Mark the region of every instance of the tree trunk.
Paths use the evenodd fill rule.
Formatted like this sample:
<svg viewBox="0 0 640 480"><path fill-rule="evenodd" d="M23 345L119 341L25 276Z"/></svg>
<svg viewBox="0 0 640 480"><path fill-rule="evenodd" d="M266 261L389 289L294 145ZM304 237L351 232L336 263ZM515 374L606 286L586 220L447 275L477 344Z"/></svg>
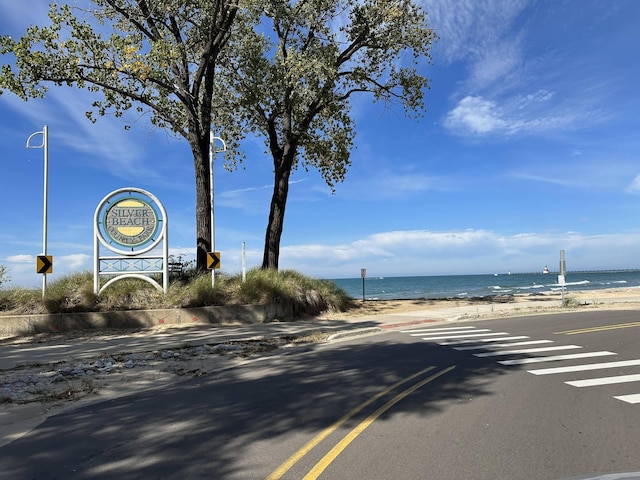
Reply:
<svg viewBox="0 0 640 480"><path fill-rule="evenodd" d="M264 254L263 258L262 269L278 269L280 241L283 229L283 225L291 170L291 161L276 162L280 167L275 169L275 174L274 189L272 197L269 218L266 233Z"/></svg>
<svg viewBox="0 0 640 480"><path fill-rule="evenodd" d="M197 239L196 243L197 247L196 256L196 269L199 271L207 271L206 253L212 251L211 236L211 204L210 167L208 155L209 145L209 132L207 131L199 138L190 138L190 142L194 158L195 181L196 187L196 235Z"/></svg>

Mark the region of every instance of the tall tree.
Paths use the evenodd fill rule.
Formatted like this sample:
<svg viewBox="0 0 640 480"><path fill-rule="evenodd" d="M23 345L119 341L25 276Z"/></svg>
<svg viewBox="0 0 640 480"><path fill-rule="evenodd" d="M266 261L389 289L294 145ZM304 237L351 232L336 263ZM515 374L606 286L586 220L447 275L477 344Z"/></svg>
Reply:
<svg viewBox="0 0 640 480"><path fill-rule="evenodd" d="M92 10L84 10L66 5L51 4L49 12L51 25L44 27L31 26L23 37L16 41L8 36L0 36L0 54L14 54L15 63L3 65L0 75L0 94L5 88L25 99L43 97L49 85L67 85L102 94L102 98L95 101L87 115L94 122L96 114L114 113L118 117L134 106L139 114L149 113L152 124L185 138L190 145L194 161L196 192L196 220L197 268L206 269L206 252L211 250L210 199L210 167L208 159L212 102L216 61L221 50L228 41L241 0L92 0Z"/></svg>
<svg viewBox="0 0 640 480"><path fill-rule="evenodd" d="M401 103L407 115L420 115L424 109L423 96L428 84L427 78L419 73L417 67L430 62L430 48L436 37L428 26L426 13L412 0L262 0L241 13L251 20L236 22L231 40L220 58L221 72L214 87L219 91L214 97L223 101L214 108L214 122L225 126L225 138L233 137L237 140L249 132L263 136L274 166L274 185L266 234L262 267L277 269L290 175L299 166L316 168L330 187L343 180L349 167L355 127L349 108L352 96L365 92L386 103Z"/></svg>

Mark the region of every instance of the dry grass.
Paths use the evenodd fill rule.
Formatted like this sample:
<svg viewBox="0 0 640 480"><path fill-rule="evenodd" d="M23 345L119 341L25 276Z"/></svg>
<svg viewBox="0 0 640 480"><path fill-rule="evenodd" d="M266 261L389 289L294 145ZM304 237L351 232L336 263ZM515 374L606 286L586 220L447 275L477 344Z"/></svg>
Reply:
<svg viewBox="0 0 640 480"><path fill-rule="evenodd" d="M132 310L156 308L196 307L218 305L257 304L274 302L292 306L295 315L315 315L324 311L344 311L353 306L355 302L332 282L310 278L291 270L280 271L254 269L249 271L243 283L241 275L220 275L216 278L215 287L211 286L210 274L199 275L194 273L172 282L166 294L158 291L145 281L137 279L124 279L114 283L98 295L93 293L93 273L87 272L70 275L53 282L48 286L44 301L40 290L13 288L0 291L0 313L16 315L27 314Z"/></svg>

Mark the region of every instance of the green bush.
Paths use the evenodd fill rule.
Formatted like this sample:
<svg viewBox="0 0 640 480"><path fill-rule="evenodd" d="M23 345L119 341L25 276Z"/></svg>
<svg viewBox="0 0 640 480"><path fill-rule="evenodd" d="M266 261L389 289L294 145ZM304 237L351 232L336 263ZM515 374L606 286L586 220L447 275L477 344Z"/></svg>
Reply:
<svg viewBox="0 0 640 480"><path fill-rule="evenodd" d="M197 274L193 272L175 279L170 283L167 294L160 292L145 280L127 278L114 282L98 295L93 293L93 272L84 272L65 276L49 284L43 301L41 290L11 289L0 291L0 310L17 314L128 310L226 305L276 303L291 306L295 315L314 315L327 310L344 311L353 306L355 302L331 281L313 279L291 270L282 271L253 269L248 272L244 283L240 274L230 276L223 273L216 273L215 286L211 286L211 274Z"/></svg>

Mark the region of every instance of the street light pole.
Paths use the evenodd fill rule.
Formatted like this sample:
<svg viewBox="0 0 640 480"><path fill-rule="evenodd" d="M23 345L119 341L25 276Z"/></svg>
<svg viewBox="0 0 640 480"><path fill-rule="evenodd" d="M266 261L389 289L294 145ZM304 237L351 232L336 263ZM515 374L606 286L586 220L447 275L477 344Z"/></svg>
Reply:
<svg viewBox="0 0 640 480"><path fill-rule="evenodd" d="M214 211L214 154L225 151L227 149L226 144L221 138L214 136L213 130L210 130L209 160L210 162L210 204L210 212L211 216L210 220L211 224L211 251L215 253L215 234ZM215 268L211 270L212 280L212 288L215 284ZM221 142L223 148L214 150L216 140Z"/></svg>
<svg viewBox="0 0 640 480"><path fill-rule="evenodd" d="M35 132L28 137L26 144L26 148L43 148L44 156L44 176L43 209L43 240L42 255L47 256L47 226L48 204L48 126L45 125L42 131ZM30 141L34 136L42 134L43 140L41 145L31 145ZM46 289L46 274L44 272L42 282L42 295L44 299Z"/></svg>

